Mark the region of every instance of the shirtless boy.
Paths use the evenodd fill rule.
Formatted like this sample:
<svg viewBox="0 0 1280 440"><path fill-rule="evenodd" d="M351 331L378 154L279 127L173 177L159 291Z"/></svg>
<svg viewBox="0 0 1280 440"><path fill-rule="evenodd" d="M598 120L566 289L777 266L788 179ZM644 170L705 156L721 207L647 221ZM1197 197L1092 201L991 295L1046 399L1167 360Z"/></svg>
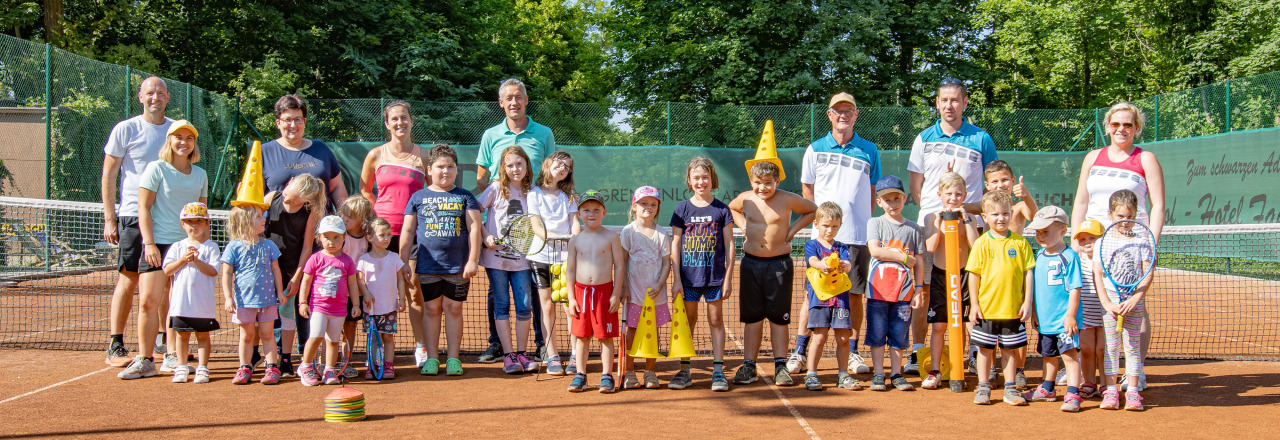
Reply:
<svg viewBox="0 0 1280 440"><path fill-rule="evenodd" d="M578 214L585 227L582 232L570 239L567 246L567 260L564 267L569 291L573 292L569 299L572 335L576 337L574 351L577 371L568 388L571 393L584 391L587 379L585 374L591 338L599 339L601 345L601 358L603 366L599 392L612 393L616 390L613 376L614 340L619 334L619 319L618 314L624 277L626 253L617 234L603 227L602 222L607 212L601 194L593 189L579 195Z"/></svg>

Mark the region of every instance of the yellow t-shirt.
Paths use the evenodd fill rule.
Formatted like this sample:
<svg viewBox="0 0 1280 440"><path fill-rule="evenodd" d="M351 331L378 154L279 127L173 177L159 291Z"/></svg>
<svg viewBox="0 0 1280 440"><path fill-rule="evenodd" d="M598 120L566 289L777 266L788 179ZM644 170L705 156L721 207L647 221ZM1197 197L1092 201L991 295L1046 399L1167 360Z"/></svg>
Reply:
<svg viewBox="0 0 1280 440"><path fill-rule="evenodd" d="M1024 300L1024 288L1025 272L1035 267L1035 257L1029 244L1025 238L1011 231L1003 239L989 231L976 240L969 255L966 270L971 273L981 275L977 300L984 319L1019 319L1018 313Z"/></svg>

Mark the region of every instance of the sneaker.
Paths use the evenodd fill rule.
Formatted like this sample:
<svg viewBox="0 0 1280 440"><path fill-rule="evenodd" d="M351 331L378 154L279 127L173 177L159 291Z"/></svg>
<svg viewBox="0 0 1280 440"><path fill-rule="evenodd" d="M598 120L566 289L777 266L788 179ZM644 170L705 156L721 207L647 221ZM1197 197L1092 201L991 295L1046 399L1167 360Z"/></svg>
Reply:
<svg viewBox="0 0 1280 440"><path fill-rule="evenodd" d="M537 344L534 352L530 355L530 359L536 362L543 362L549 357L546 352L546 348L545 344Z"/></svg>
<svg viewBox="0 0 1280 440"><path fill-rule="evenodd" d="M692 385L691 374L687 371L681 370L675 374L668 384L668 388L678 390L684 389Z"/></svg>
<svg viewBox="0 0 1280 440"><path fill-rule="evenodd" d="M794 374L799 373L801 368L805 366L806 362L806 355L796 352L791 352L786 363L786 368L789 373Z"/></svg>
<svg viewBox="0 0 1280 440"><path fill-rule="evenodd" d="M156 376L158 373L153 361L138 354L129 365L122 371L118 375L119 378L127 380Z"/></svg>
<svg viewBox="0 0 1280 440"><path fill-rule="evenodd" d="M990 369L989 378L994 382L996 378L1000 374L1001 370L997 366L993 365Z"/></svg>
<svg viewBox="0 0 1280 440"><path fill-rule="evenodd" d="M209 383L209 371L207 367L202 366L195 369L195 376L192 382L195 383Z"/></svg>
<svg viewBox="0 0 1280 440"><path fill-rule="evenodd" d="M159 369L160 372L174 372L179 365L179 361L176 354L169 353L165 353L163 357L163 362Z"/></svg>
<svg viewBox="0 0 1280 440"><path fill-rule="evenodd" d="M282 378L286 378L293 377L297 376L293 365L291 361L287 360L281 362L279 366L280 373Z"/></svg>
<svg viewBox="0 0 1280 440"><path fill-rule="evenodd" d="M940 374L930 372L927 376L922 383L922 388L930 390L938 389L940 385Z"/></svg>
<svg viewBox="0 0 1280 440"><path fill-rule="evenodd" d="M729 391L730 388L728 379L723 373L719 372L713 372L712 376L711 385L711 391L722 392Z"/></svg>
<svg viewBox="0 0 1280 440"><path fill-rule="evenodd" d="M424 361L422 366L420 370L420 374L430 376L434 376L439 374L440 361L436 358L429 358Z"/></svg>
<svg viewBox="0 0 1280 440"><path fill-rule="evenodd" d="M350 366L346 366L342 373L342 376L349 379L353 379L359 376L359 371L355 368Z"/></svg>
<svg viewBox="0 0 1280 440"><path fill-rule="evenodd" d="M446 376L458 376L463 375L464 371L461 363L458 358L449 358L446 362Z"/></svg>
<svg viewBox="0 0 1280 440"><path fill-rule="evenodd" d="M173 383L186 383L190 374L191 370L189 366L183 365L174 370L174 374L172 380Z"/></svg>
<svg viewBox="0 0 1280 440"><path fill-rule="evenodd" d="M1023 398L1022 393L1015 389L1005 389L1003 401L1008 404L1016 406L1024 406L1028 404L1027 400Z"/></svg>
<svg viewBox="0 0 1280 440"><path fill-rule="evenodd" d="M373 380L375 379L373 374L373 370L370 368L366 368L366 371L364 375L364 380L368 381Z"/></svg>
<svg viewBox="0 0 1280 440"><path fill-rule="evenodd" d="M979 385L975 393L974 403L980 405L989 405L992 403L990 397L991 390L989 386Z"/></svg>
<svg viewBox="0 0 1280 440"><path fill-rule="evenodd" d="M1145 391L1148 386L1147 383L1147 378L1144 371L1144 373L1140 374L1139 377L1138 391L1140 392Z"/></svg>
<svg viewBox="0 0 1280 440"><path fill-rule="evenodd" d="M300 382L305 386L316 386L320 384L321 380L320 376L316 371L315 366L309 363L304 363L298 370L298 374L300 378Z"/></svg>
<svg viewBox="0 0 1280 440"><path fill-rule="evenodd" d="M599 392L604 394L608 394L616 391L614 381L612 375L608 373L601 374L601 379L599 388Z"/></svg>
<svg viewBox="0 0 1280 440"><path fill-rule="evenodd" d="M279 383L281 376L281 372L277 367L273 365L269 365L266 369L260 381L262 385L273 385Z"/></svg>
<svg viewBox="0 0 1280 440"><path fill-rule="evenodd" d="M107 349L105 363L110 366L117 367L126 367L131 361L128 350L122 345L113 345Z"/></svg>
<svg viewBox="0 0 1280 440"><path fill-rule="evenodd" d="M966 361L966 371L967 373L976 375L977 373L976 358L972 357Z"/></svg>
<svg viewBox="0 0 1280 440"><path fill-rule="evenodd" d="M752 383L759 379L757 373L757 366L753 363L745 363L738 369L732 382L735 384L743 385Z"/></svg>
<svg viewBox="0 0 1280 440"><path fill-rule="evenodd" d="M1119 385L1120 392L1126 392L1128 389L1128 377L1127 373L1125 374L1121 374L1119 378L1116 383Z"/></svg>
<svg viewBox="0 0 1280 440"><path fill-rule="evenodd" d="M1080 392L1080 397L1084 399L1088 399L1097 396L1098 394L1097 392L1098 388L1096 384L1088 382L1084 382L1079 388Z"/></svg>
<svg viewBox="0 0 1280 440"><path fill-rule="evenodd" d="M867 374L871 372L871 368L867 366L863 358L860 354L851 352L848 357L848 365L847 369L850 374Z"/></svg>
<svg viewBox="0 0 1280 440"><path fill-rule="evenodd" d="M1125 394L1125 405L1124 409L1127 411L1143 411L1144 407L1142 403L1143 399L1138 391L1130 391Z"/></svg>
<svg viewBox="0 0 1280 440"><path fill-rule="evenodd" d="M658 389L660 386L659 380L655 372L651 370L646 370L644 376L644 387L647 389Z"/></svg>
<svg viewBox="0 0 1280 440"><path fill-rule="evenodd" d="M898 374L891 377L891 382L897 390L902 391L910 391L914 390L914 386L910 384L908 380L902 374Z"/></svg>
<svg viewBox="0 0 1280 440"><path fill-rule="evenodd" d="M383 380L390 380L395 378L394 366L393 366L392 362L384 362Z"/></svg>
<svg viewBox="0 0 1280 440"><path fill-rule="evenodd" d="M414 349L415 365L417 368L421 368L428 357L426 351L425 347L419 347Z"/></svg>
<svg viewBox="0 0 1280 440"><path fill-rule="evenodd" d="M916 355L913 351L909 357L908 361L903 367L903 374L919 374L919 368Z"/></svg>
<svg viewBox="0 0 1280 440"><path fill-rule="evenodd" d="M153 354L157 356L167 354L167 346L164 342L160 342L163 333L157 335L156 343L153 348Z"/></svg>
<svg viewBox="0 0 1280 440"><path fill-rule="evenodd" d="M327 367L326 365L323 375L323 383L326 385L338 385L341 383L338 377L338 370L333 367Z"/></svg>
<svg viewBox="0 0 1280 440"><path fill-rule="evenodd" d="M574 375L569 386L568 385L567 391L575 393L583 391L585 387L587 379L586 375L582 373L579 373Z"/></svg>
<svg viewBox="0 0 1280 440"><path fill-rule="evenodd" d="M1028 388L1027 383L1027 379L1024 371L1020 370L1015 373L1015 385L1016 389L1021 390L1025 390Z"/></svg>
<svg viewBox="0 0 1280 440"><path fill-rule="evenodd" d="M823 386L820 379L815 375L806 375L804 382L806 389L813 391L819 391L823 389Z"/></svg>
<svg viewBox="0 0 1280 440"><path fill-rule="evenodd" d="M624 380L623 389L637 389L641 387L641 383L637 372L633 370L629 372L630 374L625 375Z"/></svg>
<svg viewBox="0 0 1280 440"><path fill-rule="evenodd" d="M559 356L554 356L547 361L546 366L547 374L554 376L563 376L566 374L564 365L561 362Z"/></svg>
<svg viewBox="0 0 1280 440"><path fill-rule="evenodd" d="M1041 386L1037 386L1033 391L1029 391L1023 394L1023 398L1028 401L1037 402L1055 402L1057 397L1056 392L1048 390Z"/></svg>
<svg viewBox="0 0 1280 440"><path fill-rule="evenodd" d="M1060 408L1061 411L1066 412L1079 412L1081 404L1084 399L1077 395L1068 393L1064 397L1064 402Z"/></svg>
<svg viewBox="0 0 1280 440"><path fill-rule="evenodd" d="M793 379L784 365L775 365L775 371L774 384L778 386L790 386L794 385Z"/></svg>
<svg viewBox="0 0 1280 440"><path fill-rule="evenodd" d="M886 391L887 389L884 374L875 374L872 378L872 384L869 389L872 391Z"/></svg>
<svg viewBox="0 0 1280 440"><path fill-rule="evenodd" d="M489 364L496 363L503 358L503 350L501 346L495 344L490 346L478 357L477 362L483 364Z"/></svg>
<svg viewBox="0 0 1280 440"><path fill-rule="evenodd" d="M519 363L515 354L516 353L510 353L502 357L503 368L503 372L507 374L518 374L523 372L523 369Z"/></svg>
<svg viewBox="0 0 1280 440"><path fill-rule="evenodd" d="M838 373L837 384L838 387L849 390L861 390L862 387L860 382L847 372L843 371Z"/></svg>
<svg viewBox="0 0 1280 440"><path fill-rule="evenodd" d="M569 361L565 367L566 374L571 375L575 375L578 373L576 365L576 356L570 355Z"/></svg>
<svg viewBox="0 0 1280 440"><path fill-rule="evenodd" d="M252 373L252 369L247 366L242 366L238 368L236 373L232 380L232 384L237 385L245 385L249 383L251 379Z"/></svg>
<svg viewBox="0 0 1280 440"><path fill-rule="evenodd" d="M1113 410L1119 409L1119 392L1115 390L1106 390L1102 392L1103 400L1100 406L1100 409Z"/></svg>
<svg viewBox="0 0 1280 440"><path fill-rule="evenodd" d="M540 370L541 365L537 362L532 359L528 354L517 354L516 357L517 362L522 368L523 372L536 372Z"/></svg>
<svg viewBox="0 0 1280 440"><path fill-rule="evenodd" d="M1057 374L1055 380L1055 385L1060 386L1066 386L1068 383L1066 375L1065 369L1060 369Z"/></svg>

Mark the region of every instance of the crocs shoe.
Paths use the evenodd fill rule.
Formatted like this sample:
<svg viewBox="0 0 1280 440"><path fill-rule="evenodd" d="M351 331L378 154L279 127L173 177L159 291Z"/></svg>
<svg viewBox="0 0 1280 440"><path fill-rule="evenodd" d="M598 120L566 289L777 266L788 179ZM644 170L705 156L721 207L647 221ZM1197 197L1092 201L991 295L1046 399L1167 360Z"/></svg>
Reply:
<svg viewBox="0 0 1280 440"><path fill-rule="evenodd" d="M786 369L791 374L799 373L801 368L805 366L806 360L806 355L796 352L792 352L789 356L786 362Z"/></svg>
<svg viewBox="0 0 1280 440"><path fill-rule="evenodd" d="M194 383L209 383L209 372L208 368L204 366L196 367L194 379L191 381Z"/></svg>
<svg viewBox="0 0 1280 440"><path fill-rule="evenodd" d="M182 365L174 370L174 374L172 380L173 383L186 383L190 374L192 370L189 366Z"/></svg>
<svg viewBox="0 0 1280 440"><path fill-rule="evenodd" d="M927 376L922 383L922 388L930 390L938 389L940 385L940 375L937 373L933 373L931 372L927 374Z"/></svg>
<svg viewBox="0 0 1280 440"><path fill-rule="evenodd" d="M838 373L837 384L838 387L849 390L861 390L862 386L861 383L846 371L842 371Z"/></svg>
<svg viewBox="0 0 1280 440"><path fill-rule="evenodd" d="M713 372L712 376L711 385L711 390L718 392L725 392L730 390L729 382L726 376L721 372Z"/></svg>
<svg viewBox="0 0 1280 440"><path fill-rule="evenodd" d="M913 391L914 387L909 382L902 374L896 374L890 378L892 383L897 390L902 391Z"/></svg>
<svg viewBox="0 0 1280 440"><path fill-rule="evenodd" d="M651 370L647 370L644 375L644 387L647 389L656 389L660 387L659 380L655 372Z"/></svg>
<svg viewBox="0 0 1280 440"><path fill-rule="evenodd" d="M314 365L309 363L304 363L297 371L300 378L300 382L305 386L315 386L320 385L321 379L318 373L317 373Z"/></svg>
<svg viewBox="0 0 1280 440"><path fill-rule="evenodd" d="M848 364L847 369L850 374L866 374L871 373L871 368L867 366L862 356L858 353L850 352L848 359Z"/></svg>
<svg viewBox="0 0 1280 440"><path fill-rule="evenodd" d="M975 393L974 403L980 405L989 405L992 403L990 398L991 390L990 385L979 385L976 390Z"/></svg>
<svg viewBox="0 0 1280 440"><path fill-rule="evenodd" d="M323 375L323 383L326 385L338 385L341 383L338 377L338 370L334 367L327 367L326 365Z"/></svg>
<svg viewBox="0 0 1280 440"><path fill-rule="evenodd" d="M1023 393L1023 398L1028 401L1037 402L1051 402L1056 401L1057 397L1056 392L1047 390L1044 387L1038 386L1034 390Z"/></svg>
<svg viewBox="0 0 1280 440"><path fill-rule="evenodd" d="M461 363L458 358L448 358L446 362L446 376L458 376L463 375L464 371Z"/></svg>
<svg viewBox="0 0 1280 440"><path fill-rule="evenodd" d="M668 388L678 390L684 389L692 385L691 375L690 372L681 370L675 374L668 384Z"/></svg>
<svg viewBox="0 0 1280 440"><path fill-rule="evenodd" d="M528 354L517 354L516 357L517 364L522 367L523 372L536 372L540 370L541 365L537 362L532 359Z"/></svg>
<svg viewBox="0 0 1280 440"><path fill-rule="evenodd" d="M1075 394L1067 393L1064 397L1064 401L1060 408L1061 411L1066 412L1079 412L1083 398Z"/></svg>
<svg viewBox="0 0 1280 440"><path fill-rule="evenodd" d="M279 369L274 365L268 365L260 381L261 384L266 385L273 385L279 383L281 377L281 373Z"/></svg>
<svg viewBox="0 0 1280 440"><path fill-rule="evenodd" d="M819 391L823 389L823 386L820 379L818 378L816 374L811 374L805 376L804 384L806 388L811 391Z"/></svg>
<svg viewBox="0 0 1280 440"><path fill-rule="evenodd" d="M436 358L427 358L424 362L420 370L420 374L430 376L434 376L439 374L440 361Z"/></svg>
<svg viewBox="0 0 1280 440"><path fill-rule="evenodd" d="M601 379L599 388L599 392L604 394L608 394L612 393L616 391L614 381L612 375L608 373L601 374Z"/></svg>
<svg viewBox="0 0 1280 440"><path fill-rule="evenodd" d="M1142 403L1143 399L1137 391L1131 390L1125 394L1125 405L1124 409L1127 411L1143 411L1144 407Z"/></svg>
<svg viewBox="0 0 1280 440"><path fill-rule="evenodd" d="M875 374L872 378L872 383L869 389L872 391L886 391L887 389L884 374Z"/></svg>
<svg viewBox="0 0 1280 440"><path fill-rule="evenodd" d="M503 372L507 374L519 374L523 372L523 369L518 361L515 353L509 353L502 357L503 368Z"/></svg>
<svg viewBox="0 0 1280 440"><path fill-rule="evenodd" d="M566 374L564 365L561 362L559 356L554 356L549 359L546 363L547 374L553 376L563 376Z"/></svg>
<svg viewBox="0 0 1280 440"><path fill-rule="evenodd" d="M733 383L736 384L743 385L752 383L758 380L757 367L755 363L744 363L737 371L733 379Z"/></svg>
<svg viewBox="0 0 1280 440"><path fill-rule="evenodd" d="M141 355L137 355L127 367L117 375L120 379L129 380L148 377L152 377L158 374L154 363L151 359L142 357Z"/></svg>
<svg viewBox="0 0 1280 440"><path fill-rule="evenodd" d="M232 384L237 385L245 385L249 383L251 379L252 373L252 369L248 366L240 366L237 371L232 380Z"/></svg>
<svg viewBox="0 0 1280 440"><path fill-rule="evenodd" d="M1027 400L1023 397L1021 392L1016 389L1005 389L1003 401L1008 404L1015 406L1024 406L1028 404Z"/></svg>
<svg viewBox="0 0 1280 440"><path fill-rule="evenodd" d="M1110 410L1115 410L1119 409L1119 392L1115 390L1106 390L1102 392L1103 400L1100 406L1101 409Z"/></svg>
<svg viewBox="0 0 1280 440"><path fill-rule="evenodd" d="M570 392L576 393L581 392L585 389L587 378L584 373L576 373L573 377L567 389Z"/></svg>
<svg viewBox="0 0 1280 440"><path fill-rule="evenodd" d="M105 363L110 366L117 367L126 367L131 361L128 350L122 345L112 345L107 349Z"/></svg>

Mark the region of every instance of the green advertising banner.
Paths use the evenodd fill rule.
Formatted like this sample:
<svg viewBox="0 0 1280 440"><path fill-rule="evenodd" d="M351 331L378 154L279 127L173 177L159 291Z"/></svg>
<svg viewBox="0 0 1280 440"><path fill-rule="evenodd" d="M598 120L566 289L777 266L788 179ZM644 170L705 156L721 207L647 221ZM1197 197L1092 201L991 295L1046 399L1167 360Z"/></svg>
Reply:
<svg viewBox="0 0 1280 440"><path fill-rule="evenodd" d="M1277 206L1280 200L1280 128L1269 128L1184 139L1141 144L1142 148L1155 153L1163 168L1167 191L1166 200L1166 225L1215 225L1271 223L1280 222Z"/></svg>

